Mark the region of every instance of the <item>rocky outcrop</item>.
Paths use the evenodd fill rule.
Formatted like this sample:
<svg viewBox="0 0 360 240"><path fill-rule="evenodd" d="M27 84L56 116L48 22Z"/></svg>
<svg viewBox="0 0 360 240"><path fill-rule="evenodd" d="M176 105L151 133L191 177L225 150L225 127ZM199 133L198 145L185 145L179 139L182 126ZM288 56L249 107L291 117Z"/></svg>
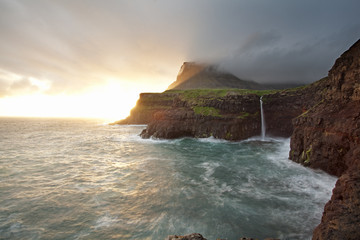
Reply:
<svg viewBox="0 0 360 240"><path fill-rule="evenodd" d="M333 191L333 195L330 201L326 204L321 223L314 231L313 239L319 240L332 239L360 239L360 135L360 39L336 61L328 76L324 81L322 90L317 92L321 95L321 100L310 109L298 117L293 120L294 128L294 132L291 138L291 144L290 159L309 167L321 169L329 173L340 177Z"/></svg>
<svg viewBox="0 0 360 240"><path fill-rule="evenodd" d="M293 128L292 119L304 113L316 103L320 100L320 95L316 94L318 89L322 89L323 87L324 79L321 80L309 85L292 89L277 91L271 94L267 94L263 96L263 104L264 114L266 125L266 131L267 135L281 137L290 137L293 132Z"/></svg>
<svg viewBox="0 0 360 240"><path fill-rule="evenodd" d="M360 143L360 57L360 41L359 41L340 57L330 71L322 95L321 101L306 112L294 120L295 131L291 139L291 146L290 159L313 168L320 168L333 175L340 176L348 169L354 165L355 152Z"/></svg>
<svg viewBox="0 0 360 240"><path fill-rule="evenodd" d="M167 240L206 240L206 238L205 238L200 234L198 233L195 233L191 234L182 236L176 235L171 235L164 239Z"/></svg>
<svg viewBox="0 0 360 240"><path fill-rule="evenodd" d="M360 236L359 232L360 230L360 224L359 220L360 212L360 171L356 170L350 170L343 174L336 183L331 200L326 204L322 218L321 224L315 229L313 236L313 240L328 240L337 239L358 240Z"/></svg>
<svg viewBox="0 0 360 240"><path fill-rule="evenodd" d="M260 111L260 96L263 96L263 105L267 131L267 135L282 137L290 137L293 130L292 119L310 108L318 99L310 96L319 86L322 80L309 86L289 90L257 91L237 89L220 89L170 90L163 93L142 93L135 107L128 118L114 123L115 124L148 124L148 128L141 133L142 138L147 138L151 137L168 139L184 137L195 137L200 138L214 136L212 137L230 140L240 140L259 135L261 130Z"/></svg>
<svg viewBox="0 0 360 240"><path fill-rule="evenodd" d="M321 100L307 112L296 118L293 122L295 130L291 140L291 146L290 159L313 168L320 168L333 175L340 176L352 165L355 147L359 145L360 130L360 43L359 41L340 57L330 71L328 77L325 82Z"/></svg>
<svg viewBox="0 0 360 240"><path fill-rule="evenodd" d="M206 91L188 91L180 94L175 97L171 108L167 110L157 112L154 116L154 120L149 123L148 126L140 135L144 138L152 137L169 139L183 137L195 137L199 138L212 136L216 138L220 138L230 140L235 140L247 138L255 135L259 135L260 131L259 97L255 94L245 95L237 94L229 91L225 96L215 96L221 94L220 92Z"/></svg>
<svg viewBox="0 0 360 240"><path fill-rule="evenodd" d="M350 102L344 105L340 102L328 103L327 101L323 101L310 110L294 120L295 130L291 140L291 144L290 159L309 167L321 169L333 175L340 176L353 165L354 152L359 142L360 127L359 114L360 102Z"/></svg>
<svg viewBox="0 0 360 240"><path fill-rule="evenodd" d="M207 240L201 234L197 233L195 233L191 234L182 236L175 235L171 235L164 239L167 240ZM248 238L244 237L243 238L239 238L239 240L257 240L253 238ZM278 240L280 239L269 238L263 239L265 240ZM219 240L226 240L224 239L216 239Z"/></svg>
<svg viewBox="0 0 360 240"><path fill-rule="evenodd" d="M168 88L168 90L177 90L200 89L223 89L228 88L251 89L265 89L264 86L252 81L248 81L240 79L234 75L230 73L219 70L217 66L207 64L192 62L184 62L179 71L176 81L171 84Z"/></svg>
<svg viewBox="0 0 360 240"><path fill-rule="evenodd" d="M319 99L310 97L323 81L320 81L311 85L295 89L276 91L255 91L239 89L205 90L166 91L166 95L173 94L173 100L169 108L158 111L153 114L153 119L149 122L147 128L140 134L144 138L152 137L170 139L184 137L191 137L202 138L211 136L215 138L230 140L240 140L255 136L259 136L261 131L260 96L263 96L263 104L267 135L281 137L290 137L293 131L293 127L291 120L309 109Z"/></svg>
<svg viewBox="0 0 360 240"><path fill-rule="evenodd" d="M322 80L307 86L284 90L274 90L256 91L240 89L206 89L184 90L171 90L160 93L142 93L136 105L132 110L130 116L123 120L118 121L112 124L149 124L148 129L141 135L146 138L153 136L159 138L200 137L207 137L212 136L219 138L230 140L239 140L258 135L260 134L260 96L263 96L264 113L266 122L267 134L271 136L290 137L293 130L292 119L310 108L314 103L319 101L319 97L312 97L312 95L320 96L314 92L321 87L323 80Z"/></svg>
<svg viewBox="0 0 360 240"><path fill-rule="evenodd" d="M263 102L264 112L268 135L284 137L289 137L292 133L293 128L290 120L308 109L311 101L304 101L310 93L306 87L296 89L279 91L255 91L235 89L225 90L202 90L168 91L164 92L168 95L173 93L171 107L158 111L153 114L153 119L149 122L147 128L140 134L144 138L152 137L170 139L184 137L193 137L200 138L213 136L215 138L230 140L240 140L259 135L261 131L260 96L263 95Z"/></svg>
<svg viewBox="0 0 360 240"><path fill-rule="evenodd" d="M147 124L155 119L154 115L158 112L166 110L171 108L175 94L164 92L166 93L140 93L140 97L135 106L131 111L129 116L125 119L117 121L111 124Z"/></svg>

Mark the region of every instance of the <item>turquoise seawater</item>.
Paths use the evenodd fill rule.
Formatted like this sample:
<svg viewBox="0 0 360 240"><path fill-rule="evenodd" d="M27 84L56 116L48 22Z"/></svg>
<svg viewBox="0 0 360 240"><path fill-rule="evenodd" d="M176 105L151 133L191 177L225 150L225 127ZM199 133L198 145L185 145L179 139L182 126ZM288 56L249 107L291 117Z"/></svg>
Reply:
<svg viewBox="0 0 360 240"><path fill-rule="evenodd" d="M0 118L0 239L164 239L167 235L198 232L210 240L218 238L237 239L244 236L262 239L268 237L287 239L310 239L314 228L320 221L324 205L330 198L336 179L322 172L305 168L287 159L289 150L289 139L254 139L238 142L230 142L213 139L143 140L138 135L145 126L110 126L94 120Z"/></svg>

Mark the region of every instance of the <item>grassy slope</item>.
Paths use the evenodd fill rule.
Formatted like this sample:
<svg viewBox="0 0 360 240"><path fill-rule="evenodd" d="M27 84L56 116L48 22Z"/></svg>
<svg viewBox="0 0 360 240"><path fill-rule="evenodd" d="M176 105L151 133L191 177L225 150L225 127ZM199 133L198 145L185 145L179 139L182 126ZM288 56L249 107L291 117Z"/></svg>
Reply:
<svg viewBox="0 0 360 240"><path fill-rule="evenodd" d="M260 90L238 89L202 89L180 90L168 90L161 93L149 94L157 97L151 98L147 100L145 105L139 105L135 108L140 111L152 111L156 109L171 109L171 106L166 106L160 104L164 101L168 101L173 98L178 97L182 100L187 102L195 113L201 115L207 116L222 117L218 109L211 107L204 106L205 101L224 97L228 95L246 95L255 94L259 96L278 93L290 93L298 91L306 88L316 83L311 84L303 86L289 89L281 90ZM238 118L245 118L249 116L249 114L243 112L239 114Z"/></svg>

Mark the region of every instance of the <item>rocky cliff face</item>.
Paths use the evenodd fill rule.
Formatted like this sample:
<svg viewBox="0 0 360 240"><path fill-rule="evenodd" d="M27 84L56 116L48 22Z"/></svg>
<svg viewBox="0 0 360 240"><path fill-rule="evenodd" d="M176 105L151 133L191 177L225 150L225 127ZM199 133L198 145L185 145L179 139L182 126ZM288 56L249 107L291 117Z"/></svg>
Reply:
<svg viewBox="0 0 360 240"><path fill-rule="evenodd" d="M148 123L148 127L140 134L144 138L154 137L157 138L164 138L195 137L199 138L212 136L218 138L229 140L240 140L255 136L259 136L261 131L260 96L263 96L263 104L267 135L281 137L290 137L293 131L291 120L309 109L319 99L310 97L315 89L320 85L321 81L308 86L294 89L277 91L256 91L235 89L223 90L200 90L170 91L164 92L169 96L173 93L171 107L158 111L153 114L153 119Z"/></svg>
<svg viewBox="0 0 360 240"><path fill-rule="evenodd" d="M264 103L264 113L266 125L266 130L267 134L271 136L286 137L290 137L293 131L292 119L302 114L311 108L315 104L320 101L320 95L316 93L318 89L323 89L323 85L324 79L320 80L307 86L291 89L279 91L269 94L264 95L263 99Z"/></svg>
<svg viewBox="0 0 360 240"><path fill-rule="evenodd" d="M321 85L320 81L308 86L289 90L259 91L243 90L239 89L187 90L173 90L162 93L145 93L141 94L136 106L131 112L131 115L125 119L117 122L114 124L148 124L147 129L142 132L141 137L146 138L152 137L159 138L199 137L212 137L230 140L240 140L259 135L261 131L260 100L260 96L263 96L264 117L268 136L288 137L292 134L293 128L291 120L309 109L319 99L310 97L316 89Z"/></svg>
<svg viewBox="0 0 360 240"><path fill-rule="evenodd" d="M214 97L212 93L203 93L196 91L191 91L195 96L180 94L175 97L173 103L172 108L164 111L160 111L155 114L155 119L149 123L147 129L142 132L141 135L145 139L151 137L160 138L197 137L199 138L212 136L216 138L220 138L229 140L244 139L255 135L259 135L260 131L259 97L254 94L249 95L231 94L227 94L223 96Z"/></svg>
<svg viewBox="0 0 360 240"><path fill-rule="evenodd" d="M140 93L140 97L135 106L131 111L129 116L125 119L117 121L111 124L147 124L155 119L154 115L158 112L166 110L171 108L175 95L171 93L165 93Z"/></svg>
<svg viewBox="0 0 360 240"><path fill-rule="evenodd" d="M297 116L308 109L314 103L311 101L304 101L311 92L307 90L307 87L297 89L278 91L255 91L235 89L207 90L167 91L161 94L153 95L150 99L149 95L145 95L146 98L139 100L138 104L127 121L135 119L139 122L148 123L147 128L140 134L144 138L154 137L170 139L184 137L195 137L200 138L214 136L212 137L230 140L240 140L259 135L261 131L260 100L260 96L263 95L263 103L265 119L267 127L267 134L272 136L289 137L293 130L291 119ZM146 112L145 118L143 108L154 103L154 101L148 101L152 98L157 98L158 102L161 106L152 105L155 110L150 114L150 110Z"/></svg>
<svg viewBox="0 0 360 240"><path fill-rule="evenodd" d="M340 177L333 191L333 195L330 201L326 205L321 224L315 229L313 239L319 240L332 239L360 239L360 158L360 41L358 41L336 61L332 69L330 70L328 78L324 80L323 88L319 93L322 99L310 109L298 117L293 120L294 128L294 133L291 138L291 144L290 159L309 167L321 169L329 173Z"/></svg>

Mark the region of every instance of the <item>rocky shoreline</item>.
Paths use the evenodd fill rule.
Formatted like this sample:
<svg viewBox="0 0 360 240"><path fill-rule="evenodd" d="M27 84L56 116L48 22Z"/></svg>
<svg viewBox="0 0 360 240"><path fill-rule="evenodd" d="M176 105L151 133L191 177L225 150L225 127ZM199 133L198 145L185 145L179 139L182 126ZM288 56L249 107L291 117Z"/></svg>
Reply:
<svg viewBox="0 0 360 240"><path fill-rule="evenodd" d="M307 86L298 88L278 91L242 90L233 89L219 90L172 90L156 94L142 94L136 106L127 119L115 123L118 124L148 124L147 128L140 134L144 138L153 137L157 138L202 137L212 137L235 141L245 139L253 136L260 135L261 127L259 99L263 95L263 105L268 134L272 136L291 137L289 159L308 167L316 169L321 169L328 173L339 177L330 200L325 207L321 222L314 231L313 240L346 239L360 239L360 40L338 58L327 77ZM175 239L202 239L200 238L171 238Z"/></svg>

